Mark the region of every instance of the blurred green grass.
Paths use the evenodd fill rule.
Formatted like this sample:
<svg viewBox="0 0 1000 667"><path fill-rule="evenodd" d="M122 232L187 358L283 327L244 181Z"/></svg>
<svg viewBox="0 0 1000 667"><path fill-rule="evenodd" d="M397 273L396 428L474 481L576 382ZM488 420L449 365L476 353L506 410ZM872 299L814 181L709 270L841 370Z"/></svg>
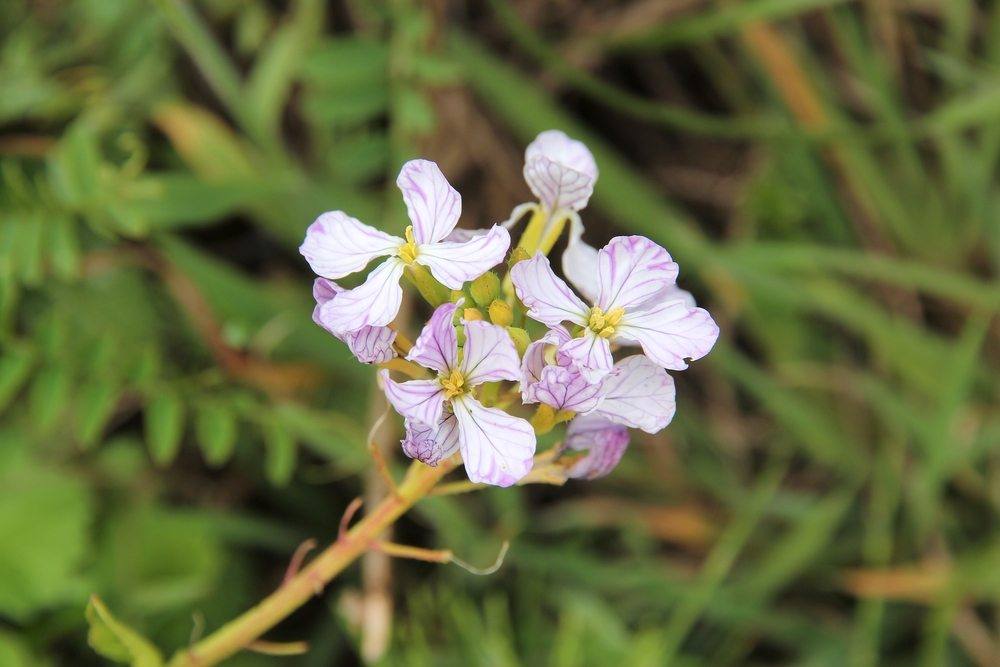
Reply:
<svg viewBox="0 0 1000 667"><path fill-rule="evenodd" d="M310 320L309 274L294 250L315 214L336 207L397 233L404 223L392 179L400 162L416 154L438 160L463 194L466 226L501 219L525 196L518 155L537 131L556 127L588 143L602 172L586 219L592 243L620 232L645 234L665 245L682 266L681 283L717 316L725 334L711 355L678 378L679 417L658 437L638 436L621 467L607 480L555 489L486 490L468 498L430 498L397 530L400 541L451 548L472 562L489 562L503 538L514 543L502 572L479 580L460 570L396 561L389 588L397 607L385 664L479 665L997 664L1000 644L1000 413L997 409L1000 204L1000 8L995 3L799 0L685 3L514 3L318 2L82 0L66 3L4 1L0 27L0 665L101 664L85 644L84 605L94 591L122 618L171 650L223 622L276 585L295 546L308 537L329 538L350 498L364 493L372 376ZM321 665L358 659L357 597L374 585L354 571L274 635L312 644L307 656L282 659L243 654L231 663Z"/></svg>

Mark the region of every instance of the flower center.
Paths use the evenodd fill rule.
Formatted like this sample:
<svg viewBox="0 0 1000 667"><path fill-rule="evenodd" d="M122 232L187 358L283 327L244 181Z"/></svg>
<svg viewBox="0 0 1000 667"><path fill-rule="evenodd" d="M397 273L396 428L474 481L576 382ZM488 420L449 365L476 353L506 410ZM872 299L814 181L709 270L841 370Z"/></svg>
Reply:
<svg viewBox="0 0 1000 667"><path fill-rule="evenodd" d="M398 256L405 264L409 265L414 262L419 253L413 234L413 227L411 225L406 228L405 233L406 243L400 246L398 250Z"/></svg>
<svg viewBox="0 0 1000 667"><path fill-rule="evenodd" d="M465 383L465 379L463 375L459 370L455 369L450 372L447 376L443 375L439 376L439 382L445 393L446 399L451 399L462 395L467 392L469 388Z"/></svg>
<svg viewBox="0 0 1000 667"><path fill-rule="evenodd" d="M587 324L588 328L601 337L606 338L610 338L616 332L616 327L620 322L625 313L624 309L619 307L611 309L606 314L598 305L591 308Z"/></svg>

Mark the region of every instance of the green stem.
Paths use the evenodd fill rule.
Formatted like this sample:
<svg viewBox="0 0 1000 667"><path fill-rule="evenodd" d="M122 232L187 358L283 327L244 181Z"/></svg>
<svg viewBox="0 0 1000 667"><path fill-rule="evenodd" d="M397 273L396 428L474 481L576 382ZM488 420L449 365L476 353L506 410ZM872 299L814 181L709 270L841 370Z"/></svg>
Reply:
<svg viewBox="0 0 1000 667"><path fill-rule="evenodd" d="M306 567L254 607L195 644L175 654L167 667L207 667L218 663L243 649L322 591L325 586L356 559L369 550L379 535L422 498L428 495L442 477L455 467L454 463L445 463L433 468L415 461L394 495L388 496L362 520L319 555Z"/></svg>
<svg viewBox="0 0 1000 667"><path fill-rule="evenodd" d="M409 265L406 270L406 274L411 283L415 286L422 296L433 308L449 301L451 296L450 291L434 279L428 270L424 267L414 263Z"/></svg>

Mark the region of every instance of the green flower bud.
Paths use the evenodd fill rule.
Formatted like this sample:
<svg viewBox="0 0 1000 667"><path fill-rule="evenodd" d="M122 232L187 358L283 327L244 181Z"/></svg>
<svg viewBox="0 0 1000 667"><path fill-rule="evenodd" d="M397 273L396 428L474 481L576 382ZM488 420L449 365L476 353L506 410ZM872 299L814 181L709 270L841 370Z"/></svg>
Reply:
<svg viewBox="0 0 1000 667"><path fill-rule="evenodd" d="M491 322L494 324L502 326L509 326L513 320L513 309L509 304L496 298L489 306L488 310Z"/></svg>
<svg viewBox="0 0 1000 667"><path fill-rule="evenodd" d="M500 286L500 281L497 275L491 271L485 273L472 282L470 288L470 293L476 305L483 308L487 307L496 299L499 294Z"/></svg>

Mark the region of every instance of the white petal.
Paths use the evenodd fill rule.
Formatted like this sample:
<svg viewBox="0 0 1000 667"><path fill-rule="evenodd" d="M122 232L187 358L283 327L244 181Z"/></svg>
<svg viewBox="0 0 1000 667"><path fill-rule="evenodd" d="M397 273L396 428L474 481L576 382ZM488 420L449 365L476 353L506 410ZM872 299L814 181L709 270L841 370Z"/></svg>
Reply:
<svg viewBox="0 0 1000 667"><path fill-rule="evenodd" d="M464 321L465 339L461 369L469 386L475 386L479 384L504 380L518 381L519 377L519 368L520 360L512 340L505 328L482 320Z"/></svg>
<svg viewBox="0 0 1000 667"><path fill-rule="evenodd" d="M441 421L445 396L444 392L437 380L412 380L400 383L392 380L387 369L381 369L379 376L387 399L397 412L406 418L428 425L437 424Z"/></svg>
<svg viewBox="0 0 1000 667"><path fill-rule="evenodd" d="M398 313L402 298L402 289L399 282L403 272L404 264L396 258L389 258L370 273L363 284L353 289L344 291L322 306L321 316L325 325L332 331L340 333L358 330L365 326L384 326L392 322Z"/></svg>
<svg viewBox="0 0 1000 667"><path fill-rule="evenodd" d="M606 311L619 307L627 309L642 303L676 281L678 268L665 249L643 236L615 237L598 252L598 272L600 287L597 304Z"/></svg>
<svg viewBox="0 0 1000 667"><path fill-rule="evenodd" d="M601 416L595 413L574 418L568 426L564 443L569 450L587 450L587 455L576 462L568 472L569 476L576 478L593 479L607 475L615 468L624 454L629 443L629 434L625 427L610 422Z"/></svg>
<svg viewBox="0 0 1000 667"><path fill-rule="evenodd" d="M609 341L597 335L591 329L586 329L582 337L574 339L560 346L559 352L567 356L589 383L596 383L603 379L612 369L613 363Z"/></svg>
<svg viewBox="0 0 1000 667"><path fill-rule="evenodd" d="M602 383L592 383L574 366L568 367L549 365L542 370L538 382L534 385L532 395L537 402L544 403L558 410L569 410L580 414L587 413L598 407L602 399Z"/></svg>
<svg viewBox="0 0 1000 667"><path fill-rule="evenodd" d="M719 329L709 313L701 308L689 308L682 299L673 299L659 304L645 303L643 309L628 312L617 328L617 332L624 340L637 342L652 361L667 369L682 370L688 368L685 359L696 360L706 355L712 348L719 335Z"/></svg>
<svg viewBox="0 0 1000 667"><path fill-rule="evenodd" d="M572 139L559 130L549 130L540 134L527 148L525 155L524 177L532 191L551 212L561 208L579 210L585 207L591 195L598 176L598 170L592 155L583 143Z"/></svg>
<svg viewBox="0 0 1000 667"><path fill-rule="evenodd" d="M307 228L306 237L299 249L316 275L336 279L362 270L375 258L394 254L404 240L375 229L340 211L333 211L321 215Z"/></svg>
<svg viewBox="0 0 1000 667"><path fill-rule="evenodd" d="M584 228L579 216L574 213L570 218L570 227L567 245L562 256L562 263L563 273L572 285L588 300L593 303L598 301L600 281L598 275L598 250L582 240Z"/></svg>
<svg viewBox="0 0 1000 667"><path fill-rule="evenodd" d="M402 192L410 220L413 224L414 238L418 244L436 243L444 238L455 228L461 213L461 196L448 182L436 163L418 158L404 164L397 178L397 185Z"/></svg>
<svg viewBox="0 0 1000 667"><path fill-rule="evenodd" d="M430 466L435 466L441 461L448 458L458 451L459 446L457 421L452 413L446 411L443 415L441 422L434 426L429 426L422 423L408 420L405 421L405 436L401 443L404 453L409 457L422 462Z"/></svg>
<svg viewBox="0 0 1000 667"><path fill-rule="evenodd" d="M342 339L348 346L354 356L361 362L367 364L377 364L384 363L395 357L396 353L393 344L397 335L396 331L384 326L364 326L360 330L343 334Z"/></svg>
<svg viewBox="0 0 1000 667"><path fill-rule="evenodd" d="M612 372L603 383L603 400L595 412L614 422L633 428L638 428L650 433L656 433L668 425L673 417L676 410L674 381L664 369L643 355L634 355L616 363Z"/></svg>
<svg viewBox="0 0 1000 667"><path fill-rule="evenodd" d="M510 233L500 225L494 225L487 234L475 236L469 240L462 242L442 242L418 246L417 262L427 267L438 281L451 289L461 289L464 283L477 278L493 267L503 261L510 244Z"/></svg>
<svg viewBox="0 0 1000 667"><path fill-rule="evenodd" d="M497 408L485 407L468 395L452 401L453 410L458 421L460 447L467 474L471 481L506 487L514 484L531 470L536 446L536 437L531 425L525 420L510 415Z"/></svg>
<svg viewBox="0 0 1000 667"><path fill-rule="evenodd" d="M534 257L517 263L510 271L510 276L518 297L528 309L528 314L531 318L553 327L567 320L582 325L586 323L589 308L574 294L565 282L554 274L547 258L539 252Z"/></svg>
<svg viewBox="0 0 1000 667"><path fill-rule="evenodd" d="M537 403L538 401L534 396L534 385L540 380L541 374L547 363L545 355L547 346L557 346L572 340L569 333L563 326L557 326L552 328L538 340L530 343L527 348L521 364L521 390L524 403Z"/></svg>
<svg viewBox="0 0 1000 667"><path fill-rule="evenodd" d="M458 357L457 336L453 321L454 312L462 304L460 299L457 303L445 303L437 307L407 355L407 359L428 368L443 372L449 371L456 365Z"/></svg>

